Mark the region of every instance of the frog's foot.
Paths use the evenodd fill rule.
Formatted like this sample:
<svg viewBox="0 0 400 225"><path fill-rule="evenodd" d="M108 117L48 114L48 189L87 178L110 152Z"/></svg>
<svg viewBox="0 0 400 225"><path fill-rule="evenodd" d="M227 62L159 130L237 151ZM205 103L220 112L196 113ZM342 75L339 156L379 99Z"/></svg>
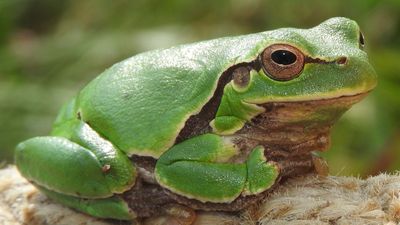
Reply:
<svg viewBox="0 0 400 225"><path fill-rule="evenodd" d="M130 220L135 219L137 215L130 209L125 201L121 198L117 196L108 197L108 198L91 199L87 199L66 195L51 191L47 189L40 186L36 185L36 187L50 198L66 206L70 207L87 214L95 217L122 220Z"/></svg>
<svg viewBox="0 0 400 225"><path fill-rule="evenodd" d="M96 208L98 204L107 204L110 202L102 199L114 198L112 196L117 193L121 193L131 188L135 183L135 169L127 156L114 147L112 144L102 138L87 125L82 122L78 121L73 123L68 124L70 137L41 137L33 138L23 142L17 146L16 153L16 164L21 174L33 183L43 189L46 194L55 199L69 206L92 215L100 217L107 217L108 213L102 216L103 211L95 212L90 208Z"/></svg>
<svg viewBox="0 0 400 225"><path fill-rule="evenodd" d="M145 220L145 224L160 225L192 225L194 222L196 218L196 212L192 209L188 207L176 204L170 204L168 205L164 205L162 211L162 215L154 218L150 218Z"/></svg>
<svg viewBox="0 0 400 225"><path fill-rule="evenodd" d="M173 147L161 156L156 165L155 175L158 183L173 192L191 199L195 199L202 202L227 203L231 202L241 195L254 195L262 192L270 188L275 182L279 175L279 168L273 163L267 162L262 147L256 147L250 154L245 163L231 163L226 161L237 153L234 147L229 143L224 143L223 139L219 136L211 134L206 134L185 141Z"/></svg>

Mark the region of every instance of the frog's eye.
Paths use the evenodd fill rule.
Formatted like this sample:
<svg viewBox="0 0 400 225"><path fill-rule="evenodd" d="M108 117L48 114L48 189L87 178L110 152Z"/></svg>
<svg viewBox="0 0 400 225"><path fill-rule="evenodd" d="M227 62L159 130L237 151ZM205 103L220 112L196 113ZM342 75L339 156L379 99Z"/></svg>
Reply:
<svg viewBox="0 0 400 225"><path fill-rule="evenodd" d="M271 78L275 80L283 81L287 81L296 78L300 74L304 67L305 62L303 53L298 49L290 45L286 44L275 44L270 46L265 49L261 56L262 66L265 73Z"/></svg>
<svg viewBox="0 0 400 225"><path fill-rule="evenodd" d="M363 34L360 30L359 35L359 45L361 49L363 49L365 44L365 39Z"/></svg>

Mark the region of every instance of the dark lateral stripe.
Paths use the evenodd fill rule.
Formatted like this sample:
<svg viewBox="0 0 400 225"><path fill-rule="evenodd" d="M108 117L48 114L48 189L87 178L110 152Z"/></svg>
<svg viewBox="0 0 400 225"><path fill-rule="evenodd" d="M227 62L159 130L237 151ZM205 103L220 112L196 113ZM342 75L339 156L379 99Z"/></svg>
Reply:
<svg viewBox="0 0 400 225"><path fill-rule="evenodd" d="M305 63L309 63L324 64L336 63L336 60L331 61L327 61L319 58L314 58L307 56L305 58Z"/></svg>
<svg viewBox="0 0 400 225"><path fill-rule="evenodd" d="M232 79L233 72L236 68L241 67L248 67L249 69L259 71L262 66L259 57L256 59L247 63L240 63L232 66L222 73L218 80L217 87L212 97L203 107L199 113L191 116L189 118L185 123L185 125L178 135L175 141L175 144L179 143L191 137L206 133L211 131L209 124L213 118L214 119L222 98L223 92L225 85L229 83ZM336 63L336 61L327 61L317 58L305 57L305 63L314 63L323 64Z"/></svg>
<svg viewBox="0 0 400 225"><path fill-rule="evenodd" d="M224 87L232 80L233 71L237 68L242 66L253 68L254 62L244 63L237 64L232 66L222 73L218 80L217 87L213 95L209 101L205 104L199 113L191 116L189 118L185 123L185 125L175 140L175 144L179 143L191 137L206 133L211 131L211 127L209 125L210 121L214 119L222 98L223 94Z"/></svg>

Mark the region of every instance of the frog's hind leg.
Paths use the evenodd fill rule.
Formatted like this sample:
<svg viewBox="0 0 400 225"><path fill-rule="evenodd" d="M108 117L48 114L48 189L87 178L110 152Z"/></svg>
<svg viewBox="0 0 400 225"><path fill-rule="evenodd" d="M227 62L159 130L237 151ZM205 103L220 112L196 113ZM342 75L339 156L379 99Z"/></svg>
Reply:
<svg viewBox="0 0 400 225"><path fill-rule="evenodd" d="M266 190L273 185L279 174L279 170L273 163L267 162L264 156L262 147L256 147L250 154L245 163L230 163L227 160L237 153L235 149L231 143L224 142L224 139L217 135L211 134L206 134L189 139L174 146L161 156L156 165L155 174L158 182L163 186L173 192L189 198L198 200L202 202L210 202L219 203L230 202L237 198L240 194L247 195L256 194Z"/></svg>
<svg viewBox="0 0 400 225"><path fill-rule="evenodd" d="M68 205L79 210L83 209L80 201L70 200L75 198L80 199L105 199L111 197L117 193L121 193L129 189L135 184L136 174L136 170L127 156L109 142L96 133L89 125L78 119L64 116L59 122L53 132L54 136L38 137L27 140L19 144L16 149L15 156L16 164L22 175L36 185L59 195L53 194L48 196L69 196L60 199L70 199Z"/></svg>
<svg viewBox="0 0 400 225"><path fill-rule="evenodd" d="M63 137L37 137L25 141L19 144L16 149L15 155L16 164L19 170L28 180L32 181L36 184L51 190L78 197L93 198L108 197L115 193L119 193L131 187L134 182L135 170L129 160L121 156L114 156L109 152L106 158L101 159L99 155L84 147ZM121 161L122 165L115 165ZM113 177L117 175L121 175L116 178Z"/></svg>
<svg viewBox="0 0 400 225"><path fill-rule="evenodd" d="M98 217L105 217L110 218L107 213L102 216L102 212L107 212L107 210L101 210L95 213L95 210L108 205L122 204L116 203L116 199L112 197L115 193L120 193L132 187L135 181L135 170L128 158L121 153L110 151L99 153L82 146L63 137L36 137L23 142L18 145L16 149L16 164L21 174L45 192L50 197L58 201L76 209ZM115 219L127 219L126 215L124 217ZM125 214L123 210L121 214Z"/></svg>
<svg viewBox="0 0 400 225"><path fill-rule="evenodd" d="M109 149L105 152L96 152L69 140L63 137L36 137L23 142L17 146L16 153L16 164L22 175L39 187L51 198L66 205L94 216L107 218L124 219L128 219L121 201L112 196L116 193L120 193L132 187L135 181L135 170L128 158L120 152ZM119 206L115 210L123 209L120 214L110 215L108 210L101 210L113 207L115 205Z"/></svg>

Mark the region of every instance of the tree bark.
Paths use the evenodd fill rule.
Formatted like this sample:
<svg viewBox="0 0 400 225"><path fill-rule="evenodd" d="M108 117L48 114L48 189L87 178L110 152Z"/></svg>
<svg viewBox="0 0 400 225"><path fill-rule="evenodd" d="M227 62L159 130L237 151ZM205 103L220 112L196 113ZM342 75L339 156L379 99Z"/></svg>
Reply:
<svg viewBox="0 0 400 225"><path fill-rule="evenodd" d="M195 225L214 224L258 224L262 225L271 224L287 224L291 225L310 224L358 224L362 225L369 224L381 224L394 225L400 223L400 174L392 175L383 174L363 180L352 177L337 177L333 176L321 177L311 174L306 176L289 179L281 185L259 205L250 208L236 215L210 212L199 212ZM137 224L134 222L125 222L97 219L75 211L60 205L50 200L43 195L33 186L23 178L19 174L14 165L0 170L0 225L20 225L24 224L35 225L69 225L73 224L90 225ZM152 218L152 220L142 222L146 224L162 224L162 218Z"/></svg>

